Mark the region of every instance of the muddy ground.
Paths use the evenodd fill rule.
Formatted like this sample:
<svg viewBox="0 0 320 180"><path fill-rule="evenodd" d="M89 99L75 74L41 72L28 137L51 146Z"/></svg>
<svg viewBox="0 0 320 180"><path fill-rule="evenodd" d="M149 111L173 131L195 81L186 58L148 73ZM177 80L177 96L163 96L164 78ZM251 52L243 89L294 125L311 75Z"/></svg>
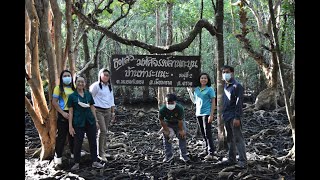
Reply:
<svg viewBox="0 0 320 180"><path fill-rule="evenodd" d="M69 157L68 146L66 146L63 158L63 165L61 170L53 168L53 160L47 160L41 161L33 154L40 146L40 141L36 130L30 118L26 112L25 125L25 179L126 179L160 179L164 180L171 179L202 179L245 179L250 180L254 179L273 180L278 179L295 180L295 160L287 158L282 159L278 158L286 155L293 145L289 123L284 108L278 109L273 111L255 110L248 108L244 111L243 130L246 141L248 164L248 169L238 169L233 166L229 167L217 166L216 163L227 156L226 150L218 150L216 153L220 160L207 161L197 155L202 151L203 142L201 137L197 132L197 127L196 120L194 116L194 107L189 105L185 105L187 127L189 130L187 135L188 149L191 160L188 164L179 160L178 147L177 142L174 143L175 159L169 163L162 163L164 156L161 135L158 133L160 126L157 118L158 112L157 106L152 104L144 105L134 104L136 105L117 106L116 122L110 126L108 135L109 143L107 154L109 155L104 169L98 170L90 167L90 153L83 156L80 163L80 169L73 172L69 171L74 162ZM216 140L217 137L216 120L213 124L213 135ZM88 150L84 144L83 150ZM217 139L215 143L217 147Z"/></svg>

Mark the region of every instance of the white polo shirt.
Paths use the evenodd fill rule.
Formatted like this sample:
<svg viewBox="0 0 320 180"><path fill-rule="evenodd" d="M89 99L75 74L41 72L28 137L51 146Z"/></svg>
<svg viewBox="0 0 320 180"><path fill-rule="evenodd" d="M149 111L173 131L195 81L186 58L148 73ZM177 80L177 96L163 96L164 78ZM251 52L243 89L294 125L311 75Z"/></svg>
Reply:
<svg viewBox="0 0 320 180"><path fill-rule="evenodd" d="M101 83L102 87L102 88L99 87L99 83L100 82L96 81L89 87L89 91L90 91L93 97L95 103L94 106L102 108L109 108L113 106L115 106L114 101L113 90L111 91L110 92L109 88L107 84Z"/></svg>

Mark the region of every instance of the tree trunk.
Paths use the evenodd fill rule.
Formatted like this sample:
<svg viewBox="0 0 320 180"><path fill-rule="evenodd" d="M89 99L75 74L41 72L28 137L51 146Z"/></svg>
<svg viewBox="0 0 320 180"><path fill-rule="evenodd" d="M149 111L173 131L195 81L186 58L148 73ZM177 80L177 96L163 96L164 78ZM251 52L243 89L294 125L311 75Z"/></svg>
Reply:
<svg viewBox="0 0 320 180"><path fill-rule="evenodd" d="M46 99L44 93L42 82L40 74L39 58L38 37L40 31L42 39L41 39L45 49L49 66L56 66L54 62L54 54L52 48L51 37L49 32L47 31L48 27L48 10L49 6L48 1L43 1L41 2L37 1L33 4L32 0L27 0L25 6L29 16L31 24L31 34L30 43L26 45L30 49L31 57L31 76L26 72L26 78L29 85L31 89L32 97L32 105L25 96L25 103L27 110L31 116L34 123L38 131L41 140L42 150L40 154L40 158L41 160L50 158L54 154L54 149L56 130L56 122L55 124L56 113L54 109L49 112ZM56 79L55 76L56 73L54 68L50 69L49 67L49 78L53 80L49 87L54 87ZM42 15L39 23L38 13ZM49 92L53 92L50 88ZM52 93L49 96L49 100L50 98Z"/></svg>
<svg viewBox="0 0 320 180"><path fill-rule="evenodd" d="M54 147L55 140L53 142L52 139L55 139L55 135L54 138L52 138L49 128L46 127L49 125L45 124L40 124L42 116L39 116L33 108L27 97L25 95L25 105L38 132L40 137L42 147L40 155L40 160L51 158L54 153Z"/></svg>
<svg viewBox="0 0 320 180"><path fill-rule="evenodd" d="M223 66L224 62L224 53L223 32L223 18L224 12L223 8L224 8L223 0L217 0L217 11L215 17L215 22L217 30L216 39L217 43L216 44L216 48L217 54L216 52L217 70L217 115L218 143L218 150L226 149L227 147L226 134L224 129L224 125L222 117L223 99L223 85L221 67Z"/></svg>
<svg viewBox="0 0 320 180"><path fill-rule="evenodd" d="M149 86L144 86L143 89L143 101L146 102L147 102L147 100L149 97ZM145 23L144 30L144 39L147 44L148 42L148 33L146 24Z"/></svg>
<svg viewBox="0 0 320 180"><path fill-rule="evenodd" d="M168 46L172 45L173 39L173 31L172 20L172 16L173 2L169 2L168 0L167 5L167 21L166 26L167 26L166 30L167 28L166 34L167 32L166 41L166 46ZM165 90L165 95L169 93L173 93L174 91L174 87L166 87ZM173 54L172 52L171 54Z"/></svg>
<svg viewBox="0 0 320 180"><path fill-rule="evenodd" d="M293 141L293 146L288 155L289 156L291 155L294 159L295 157L295 116L293 116L293 110L290 105L289 99L287 91L288 91L286 83L284 80L284 74L282 60L282 55L280 51L279 45L278 30L276 26L276 21L273 8L272 0L268 0L269 4L269 8L271 19L272 25L273 41L274 39L276 53L279 66L279 71L282 88L284 96L286 110L289 121L291 126Z"/></svg>
<svg viewBox="0 0 320 180"><path fill-rule="evenodd" d="M48 117L48 109L46 100L44 94L42 82L40 74L39 57L38 39L39 33L39 24L40 24L38 16L34 5L31 1L32 0L27 0L26 2L26 6L31 23L31 35L30 42L28 46L31 51L31 77L29 74L29 78L31 78L28 82L31 88L32 92L32 94L38 99L34 100L39 106L40 107L38 107L42 117ZM44 123L42 119L40 119L42 124Z"/></svg>
<svg viewBox="0 0 320 180"><path fill-rule="evenodd" d="M28 45L30 42L31 23L29 17L27 10L25 10L25 52L26 50L25 55L25 69L27 74L31 74L31 55L30 57L31 53L30 48L29 49Z"/></svg>
<svg viewBox="0 0 320 180"><path fill-rule="evenodd" d="M161 29L160 14L158 6L156 9L156 46L160 46L161 44ZM159 85L158 89L157 98L158 104L158 108L160 108L163 103L164 105L165 99L164 101L165 93L164 87L160 87Z"/></svg>
<svg viewBox="0 0 320 180"><path fill-rule="evenodd" d="M65 14L66 12L67 30L67 42L66 47L68 48L68 52L69 68L71 72L72 75L75 75L76 71L74 55L73 48L73 28L74 30L72 19L72 9L71 0L66 0L66 9Z"/></svg>
<svg viewBox="0 0 320 180"><path fill-rule="evenodd" d="M49 10L49 1L47 0L36 0L37 8L37 12L40 22L39 32L41 37L41 42L43 45L44 50L48 64L48 72L49 76L48 78L50 79L48 91L49 97L48 101L51 102L52 98L53 90L58 81L57 72L57 67L55 55L54 50L52 45L52 41L49 25L48 23L50 23L48 18Z"/></svg>
<svg viewBox="0 0 320 180"><path fill-rule="evenodd" d="M251 44L250 40L245 36L250 32L246 25L246 24L248 20L247 13L244 7L246 5L250 6L244 1L238 1L240 2L235 5L239 5L240 9L239 12L240 22L242 26L241 29L242 34L237 34L236 37L242 44L244 49L256 62L262 70L266 78L269 90L266 91L262 91L259 95L264 96L262 97L270 98L269 100L261 102L258 103L261 104L264 102L274 103L271 105L267 104L261 106L264 106L277 107L277 103L276 98L277 91L278 63L277 63L273 45L272 40L272 35L270 30L267 30L264 35L266 39L270 41L270 47L266 47L262 44L261 46L270 51L271 55L271 62L269 63L263 55L264 54L256 51L255 51ZM252 7L251 9L256 18L259 29L263 29L261 23L261 19L255 11L254 12ZM261 94L261 93L269 91L270 90L275 92L268 94L271 96L264 95L266 94ZM257 102L260 99L256 99Z"/></svg>
<svg viewBox="0 0 320 180"><path fill-rule="evenodd" d="M62 60L63 60L62 44L61 31L62 16L62 12L60 10L56 0L50 0L50 4L54 15L53 22L54 20L54 37L55 43L54 41L54 46L57 68L57 72L62 72L62 69L63 71L65 65Z"/></svg>

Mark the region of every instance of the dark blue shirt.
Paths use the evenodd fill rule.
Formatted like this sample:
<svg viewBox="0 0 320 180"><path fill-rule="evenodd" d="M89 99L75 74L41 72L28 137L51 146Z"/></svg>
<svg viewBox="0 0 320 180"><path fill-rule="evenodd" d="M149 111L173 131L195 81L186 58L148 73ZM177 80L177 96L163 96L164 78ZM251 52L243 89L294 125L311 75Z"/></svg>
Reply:
<svg viewBox="0 0 320 180"><path fill-rule="evenodd" d="M241 119L243 111L242 112L243 102L243 93L244 91L242 85L238 82L232 78L229 84L227 83L226 82L224 86L223 101L223 105L222 116L224 120L224 121L228 121L232 119Z"/></svg>

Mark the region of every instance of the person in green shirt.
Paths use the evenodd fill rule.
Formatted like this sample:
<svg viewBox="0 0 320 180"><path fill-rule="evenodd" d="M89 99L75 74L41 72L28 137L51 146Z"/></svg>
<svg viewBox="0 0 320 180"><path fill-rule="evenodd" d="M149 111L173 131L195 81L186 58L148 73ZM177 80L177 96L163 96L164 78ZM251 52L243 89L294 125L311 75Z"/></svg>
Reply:
<svg viewBox="0 0 320 180"><path fill-rule="evenodd" d="M97 144L96 139L97 129L96 120L97 120L96 116L95 107L93 106L94 102L93 98L90 92L84 89L86 84L84 77L78 75L75 79L76 89L69 97L67 104L69 108L69 132L74 138L74 161L75 163L71 170L79 170L79 165L81 153L81 149L85 132L89 141L91 160L92 158L92 167L99 168L103 168L105 165L98 162L97 153Z"/></svg>
<svg viewBox="0 0 320 180"><path fill-rule="evenodd" d="M184 118L185 118L184 110L183 106L177 103L177 98L175 94L167 94L165 100L166 100L166 104L162 105L160 108L159 113L159 117L160 123L162 127L163 137L163 144L165 151L165 157L163 161L164 162L170 162L173 158L172 145L169 140L175 134L177 137L179 141L180 156L180 160L187 162L191 160L189 159L186 144L186 127Z"/></svg>

